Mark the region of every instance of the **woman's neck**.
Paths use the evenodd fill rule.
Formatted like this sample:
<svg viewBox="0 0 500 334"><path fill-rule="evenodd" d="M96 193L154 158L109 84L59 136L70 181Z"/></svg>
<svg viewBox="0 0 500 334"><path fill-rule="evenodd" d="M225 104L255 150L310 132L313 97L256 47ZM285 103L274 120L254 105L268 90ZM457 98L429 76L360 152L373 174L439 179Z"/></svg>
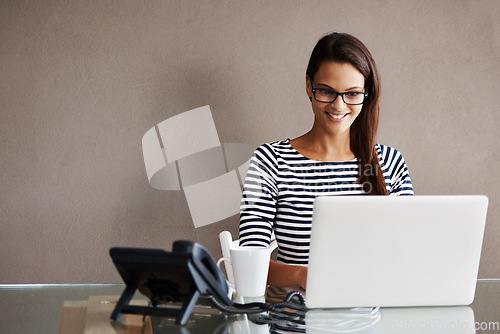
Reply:
<svg viewBox="0 0 500 334"><path fill-rule="evenodd" d="M291 141L291 145L301 154L311 159L321 161L348 161L354 159L355 157L350 147L350 140L349 131L339 134L326 134L314 128L307 133Z"/></svg>

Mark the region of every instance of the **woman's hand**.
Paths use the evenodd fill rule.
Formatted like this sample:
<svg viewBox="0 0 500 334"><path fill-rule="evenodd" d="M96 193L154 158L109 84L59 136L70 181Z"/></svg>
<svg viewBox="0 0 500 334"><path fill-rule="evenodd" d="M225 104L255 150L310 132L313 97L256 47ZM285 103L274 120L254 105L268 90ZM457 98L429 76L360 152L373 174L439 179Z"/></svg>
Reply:
<svg viewBox="0 0 500 334"><path fill-rule="evenodd" d="M303 266L289 265L279 263L273 260L270 260L268 279L268 284L273 286L280 287L285 287L294 288L299 287L305 290L306 286L307 274L307 267Z"/></svg>
<svg viewBox="0 0 500 334"><path fill-rule="evenodd" d="M301 266L298 267L296 271L297 275L297 281L298 281L301 288L305 290L306 289L307 273L307 267Z"/></svg>

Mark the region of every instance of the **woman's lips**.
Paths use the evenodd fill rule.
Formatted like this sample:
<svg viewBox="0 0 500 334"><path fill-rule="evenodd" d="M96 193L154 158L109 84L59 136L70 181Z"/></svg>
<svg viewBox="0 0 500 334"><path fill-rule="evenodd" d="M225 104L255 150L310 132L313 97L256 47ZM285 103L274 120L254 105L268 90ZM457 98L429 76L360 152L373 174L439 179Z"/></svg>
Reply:
<svg viewBox="0 0 500 334"><path fill-rule="evenodd" d="M338 122L343 120L349 113L343 113L337 114L326 112L325 112L332 121L334 121Z"/></svg>

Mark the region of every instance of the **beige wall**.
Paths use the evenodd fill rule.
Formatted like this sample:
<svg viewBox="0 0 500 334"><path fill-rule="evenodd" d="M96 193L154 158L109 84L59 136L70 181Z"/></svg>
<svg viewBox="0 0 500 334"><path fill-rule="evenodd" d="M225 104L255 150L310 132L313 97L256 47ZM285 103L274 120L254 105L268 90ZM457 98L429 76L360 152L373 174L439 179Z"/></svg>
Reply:
<svg viewBox="0 0 500 334"><path fill-rule="evenodd" d="M500 261L498 256L500 187L497 171L499 163L499 95L500 59L500 1L386 1L93 1L33 1L3 0L0 7L0 283L71 282L108 282L120 280L107 255L108 248L115 245L169 248L175 239L190 239L203 243L218 257L217 233L225 228L237 233L238 216L212 225L194 229L183 192L158 191L148 186L141 149L141 138L148 129L171 116L209 103L221 141L257 144L300 135L310 129L312 114L305 92L305 69L312 47L321 35L332 30L353 33L371 49L382 75L383 97L379 142L399 148L407 160L417 194L486 194L491 198L479 277L500 277Z"/></svg>

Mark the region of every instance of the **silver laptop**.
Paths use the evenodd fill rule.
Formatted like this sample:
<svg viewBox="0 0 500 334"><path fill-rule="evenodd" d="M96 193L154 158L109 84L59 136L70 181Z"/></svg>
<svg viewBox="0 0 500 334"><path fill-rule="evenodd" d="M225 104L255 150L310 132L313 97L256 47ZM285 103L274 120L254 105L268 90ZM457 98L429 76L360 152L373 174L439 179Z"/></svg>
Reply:
<svg viewBox="0 0 500 334"><path fill-rule="evenodd" d="M468 305L473 302L487 212L488 198L484 196L330 196L316 198L314 205L306 293L306 305L311 308L326 307L360 307L379 306L390 307L413 306Z"/></svg>

